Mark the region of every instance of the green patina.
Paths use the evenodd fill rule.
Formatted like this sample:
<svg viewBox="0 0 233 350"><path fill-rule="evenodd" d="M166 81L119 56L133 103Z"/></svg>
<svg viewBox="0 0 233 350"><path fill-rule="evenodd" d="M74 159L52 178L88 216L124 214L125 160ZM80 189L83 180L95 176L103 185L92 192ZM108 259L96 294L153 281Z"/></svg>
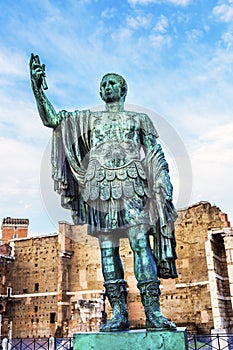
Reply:
<svg viewBox="0 0 233 350"><path fill-rule="evenodd" d="M151 332L143 331L137 330L139 331L133 331L115 332L110 334L108 333L79 333L75 334L74 341L74 350L101 350L106 349L115 350L159 350L188 350L186 335L185 331L173 331L175 332L167 331Z"/></svg>
<svg viewBox="0 0 233 350"><path fill-rule="evenodd" d="M177 278L175 263L176 256L175 249L174 222L177 216L172 201L172 186L170 180L168 166L161 147L157 142L158 134L147 114L124 110L124 103L127 92L127 83L123 77L114 73L109 73L104 76L100 84L100 95L105 103L105 110L96 113L90 110L69 112L65 111L56 112L44 92L47 87L45 79L45 66L40 63L39 57L32 54L30 62L31 82L39 113L44 125L53 129L52 166L52 174L56 191L61 195L61 205L71 211L74 224L87 224L87 233L97 237L100 243L103 275L106 293L112 307L113 318L100 327L102 332L111 332L128 329L129 325L126 297L127 291L123 268L119 252L120 238L128 236L134 255L134 270L145 311L147 329L175 329L175 325L161 314L159 300L160 292L158 278ZM148 235L153 235L154 246L152 251Z"/></svg>

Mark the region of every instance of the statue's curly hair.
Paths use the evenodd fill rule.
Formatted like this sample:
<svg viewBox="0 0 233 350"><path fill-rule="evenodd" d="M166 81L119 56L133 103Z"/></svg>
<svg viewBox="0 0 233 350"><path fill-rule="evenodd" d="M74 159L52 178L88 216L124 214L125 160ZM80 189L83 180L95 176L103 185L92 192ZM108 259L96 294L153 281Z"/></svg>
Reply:
<svg viewBox="0 0 233 350"><path fill-rule="evenodd" d="M113 76L117 78L119 83L120 83L121 87L121 93L124 101L125 99L127 94L128 88L126 80L120 75L116 73L108 73L104 75L100 83L100 88L102 84L104 79L108 76Z"/></svg>

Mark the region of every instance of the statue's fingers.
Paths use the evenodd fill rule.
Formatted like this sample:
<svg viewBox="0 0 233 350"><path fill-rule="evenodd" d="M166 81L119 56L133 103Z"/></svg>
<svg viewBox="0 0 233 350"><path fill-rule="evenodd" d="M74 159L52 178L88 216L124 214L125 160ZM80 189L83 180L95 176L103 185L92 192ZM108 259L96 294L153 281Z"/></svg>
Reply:
<svg viewBox="0 0 233 350"><path fill-rule="evenodd" d="M42 71L41 67L35 67L37 68L33 68L32 70L34 73L35 74L39 77L39 76L43 76L44 74L43 69Z"/></svg>
<svg viewBox="0 0 233 350"><path fill-rule="evenodd" d="M29 65L31 68L34 60L34 55L35 54L31 53L29 64Z"/></svg>
<svg viewBox="0 0 233 350"><path fill-rule="evenodd" d="M41 70L39 71L43 72L43 68L41 67L42 66L37 63L33 63L33 69L36 70Z"/></svg>

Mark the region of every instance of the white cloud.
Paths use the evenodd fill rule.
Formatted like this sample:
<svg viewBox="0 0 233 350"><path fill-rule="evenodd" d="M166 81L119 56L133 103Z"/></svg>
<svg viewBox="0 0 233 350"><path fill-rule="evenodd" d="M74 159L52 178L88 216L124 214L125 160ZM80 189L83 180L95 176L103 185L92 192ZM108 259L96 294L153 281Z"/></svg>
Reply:
<svg viewBox="0 0 233 350"><path fill-rule="evenodd" d="M167 35L157 34L151 34L149 37L150 42L153 47L158 48L162 48L164 46L169 46L169 45L171 41L171 37Z"/></svg>
<svg viewBox="0 0 233 350"><path fill-rule="evenodd" d="M48 128L43 128L42 123L40 119L34 102L32 92L30 97L26 94L22 94L13 87L11 92L8 88L8 90L3 92L1 97L0 110L0 119L1 135L5 135L5 137L8 137L13 140L16 139L26 143L37 144L37 145L44 144L48 136L51 132ZM27 85L30 85L29 80ZM8 95L5 95L7 91Z"/></svg>
<svg viewBox="0 0 233 350"><path fill-rule="evenodd" d="M17 51L15 52L9 49L3 48L1 48L0 57L0 74L3 75L13 75L19 77L21 77L25 76L25 68L24 70L25 64L25 57L18 52Z"/></svg>
<svg viewBox="0 0 233 350"><path fill-rule="evenodd" d="M223 3L214 7L213 10L213 14L217 17L222 21L225 22L231 22L233 18L233 4L232 0L229 0L225 3Z"/></svg>
<svg viewBox="0 0 233 350"><path fill-rule="evenodd" d="M122 28L120 29L116 32L115 33L113 32L111 36L112 36L113 40L118 40L116 41L124 42L124 41L129 39L131 37L132 33L132 31L128 28Z"/></svg>
<svg viewBox="0 0 233 350"><path fill-rule="evenodd" d="M229 32L226 32L222 35L222 39L228 50L232 47L233 43L233 34Z"/></svg>
<svg viewBox="0 0 233 350"><path fill-rule="evenodd" d="M203 34L202 30L198 29L192 29L192 30L186 33L187 37L187 40L192 42L196 41L202 37L203 35Z"/></svg>
<svg viewBox="0 0 233 350"><path fill-rule="evenodd" d="M218 165L223 164L229 165L232 163L233 155L233 123L229 123L224 125L219 126L212 129L200 136L196 144L195 151L195 158L201 160L205 161L209 163L217 163Z"/></svg>
<svg viewBox="0 0 233 350"><path fill-rule="evenodd" d="M201 200L207 200L219 206L222 210L227 212L231 216L233 212L228 212L231 207L232 197L232 184L233 162L232 163L233 155L233 140L232 136L233 130L233 122L216 127L207 131L202 134L190 149L190 153L192 161L193 175L194 182L193 185L193 202Z"/></svg>
<svg viewBox="0 0 233 350"><path fill-rule="evenodd" d="M181 6L187 6L193 0L128 0L131 5L147 5L153 3L155 4L166 3Z"/></svg>
<svg viewBox="0 0 233 350"><path fill-rule="evenodd" d="M8 208L10 216L11 207L6 208L4 204L6 199L9 204L13 207L20 202L22 208L25 207L31 206L38 195L39 182L38 176L40 168L40 152L36 149L24 143L4 137L0 137L0 171L2 179L3 179L0 184L1 208L1 212L5 212Z"/></svg>
<svg viewBox="0 0 233 350"><path fill-rule="evenodd" d="M134 16L129 16L126 18L126 22L129 27L135 30L139 28L148 28L151 22L151 15L145 16L137 15L139 16L132 17Z"/></svg>
<svg viewBox="0 0 233 350"><path fill-rule="evenodd" d="M105 18L109 19L113 18L116 14L117 13L117 9L115 8L106 8L101 14L102 17Z"/></svg>
<svg viewBox="0 0 233 350"><path fill-rule="evenodd" d="M153 30L162 34L165 34L167 32L168 26L169 25L167 17L166 17L163 15L161 15L158 21L153 29Z"/></svg>
<svg viewBox="0 0 233 350"><path fill-rule="evenodd" d="M65 218L65 213L60 210L60 199L56 199L59 204L55 206L53 215L51 215L42 199L41 192L41 181L40 174L42 171L46 172L45 176L49 186L45 185L47 190L51 187L50 192L53 192L53 185L50 179L51 175L50 169L48 164L46 169L41 169L42 163L42 156L44 152L44 148L40 149L19 141L4 137L0 137L0 172L1 176L0 189L0 198L1 196L0 208L1 216L21 217L30 219L29 231L35 234L40 233L47 233L51 231L56 231L57 221Z"/></svg>

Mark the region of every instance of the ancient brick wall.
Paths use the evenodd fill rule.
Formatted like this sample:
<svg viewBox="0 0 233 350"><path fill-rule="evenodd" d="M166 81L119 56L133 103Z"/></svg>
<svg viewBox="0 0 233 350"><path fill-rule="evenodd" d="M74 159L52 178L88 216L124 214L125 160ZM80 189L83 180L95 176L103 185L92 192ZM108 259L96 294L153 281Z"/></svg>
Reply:
<svg viewBox="0 0 233 350"><path fill-rule="evenodd" d="M72 230L70 238L71 238L71 249L74 253L72 259L70 274L70 292L90 290L103 290L103 281L101 269L100 256L100 252L99 248L98 239L94 237L88 236L85 231L85 227L75 226L71 225Z"/></svg>
<svg viewBox="0 0 233 350"><path fill-rule="evenodd" d="M212 206L207 202L201 202L186 209L179 211L179 217L176 223L176 228L177 250L178 256L177 265L179 276L176 280L161 280L161 307L164 314L175 322L181 326L185 325L191 330L205 333L209 333L214 324L213 320L207 264L206 260L205 241L208 235L208 229L212 227L220 227L228 226L227 218L216 206ZM74 252L78 249L79 255L73 254L71 269L72 290L101 290L103 281L101 273L100 258L97 239L88 236L79 228L72 226L70 227L77 239L72 242ZM120 251L123 264L125 268L125 278L127 281L129 289L128 299L129 313L132 327L143 327L145 323L145 316L136 284L137 284L133 271L133 257L127 238L121 241L121 247ZM87 294L83 293L80 297L85 298L98 297L98 293ZM108 317L112 316L107 302L107 307ZM77 280L77 273L80 275ZM75 301L75 297L71 300Z"/></svg>
<svg viewBox="0 0 233 350"><path fill-rule="evenodd" d="M12 297L9 301L9 306L4 314L6 319L13 323L13 337L40 337L54 335L66 336L78 331L98 330L101 321L103 306L103 280L100 259L100 251L97 239L86 234L85 226L78 226L60 223L58 234L15 240L10 243L12 247L15 260L10 269L9 281L8 286L12 287ZM212 227L220 228L228 225L227 219L218 208L206 202L202 202L180 211L176 225L176 233L178 258L177 265L179 276L176 280L161 280L161 302L162 312L179 326L184 325L193 330L208 333L214 325L210 291L211 286L209 280L206 256L205 243L208 237L208 229ZM120 251L124 267L129 290L128 299L129 313L132 327L143 327L145 323L145 318L133 270L133 255L126 238L121 243ZM221 268L221 276L227 276L226 264L222 263ZM107 301L106 306L107 315L111 316L110 308Z"/></svg>
<svg viewBox="0 0 233 350"><path fill-rule="evenodd" d="M11 279L12 266L14 259L11 255L11 251L12 251L11 247L7 244L4 244L0 246L0 306L1 328L1 335L5 335L8 334L10 321L8 317L6 315L6 311L8 307L9 309L9 302L11 295L11 283L12 277Z"/></svg>
<svg viewBox="0 0 233 350"><path fill-rule="evenodd" d="M171 315L171 319L179 325L186 325L191 330L201 333L209 333L214 326L210 293L210 288L206 256L205 245L208 235L208 229L214 227L220 228L226 225L226 216L222 215L220 209L207 202L201 202L178 212L179 216L176 222L175 228L177 245L177 266L179 277L175 280L162 281L162 295L161 299L163 312L168 316Z"/></svg>
<svg viewBox="0 0 233 350"><path fill-rule="evenodd" d="M215 227L220 228L225 225L225 221L222 221L222 217L220 209L215 206L211 206L211 204L207 202L201 202L178 212L179 216L176 222L175 228L177 245L177 253L178 257L177 264L177 268L179 271L179 283L189 283L199 281L206 281L208 277L207 267L205 253L205 247L204 243L207 238L209 228Z"/></svg>
<svg viewBox="0 0 233 350"><path fill-rule="evenodd" d="M11 243L13 247L15 259L12 269L11 274L12 298L8 310L8 315L12 321L13 327L12 331L14 337L39 337L48 336L55 333L56 327L57 310L58 288L58 238L57 234L52 236L46 236L17 240Z"/></svg>

